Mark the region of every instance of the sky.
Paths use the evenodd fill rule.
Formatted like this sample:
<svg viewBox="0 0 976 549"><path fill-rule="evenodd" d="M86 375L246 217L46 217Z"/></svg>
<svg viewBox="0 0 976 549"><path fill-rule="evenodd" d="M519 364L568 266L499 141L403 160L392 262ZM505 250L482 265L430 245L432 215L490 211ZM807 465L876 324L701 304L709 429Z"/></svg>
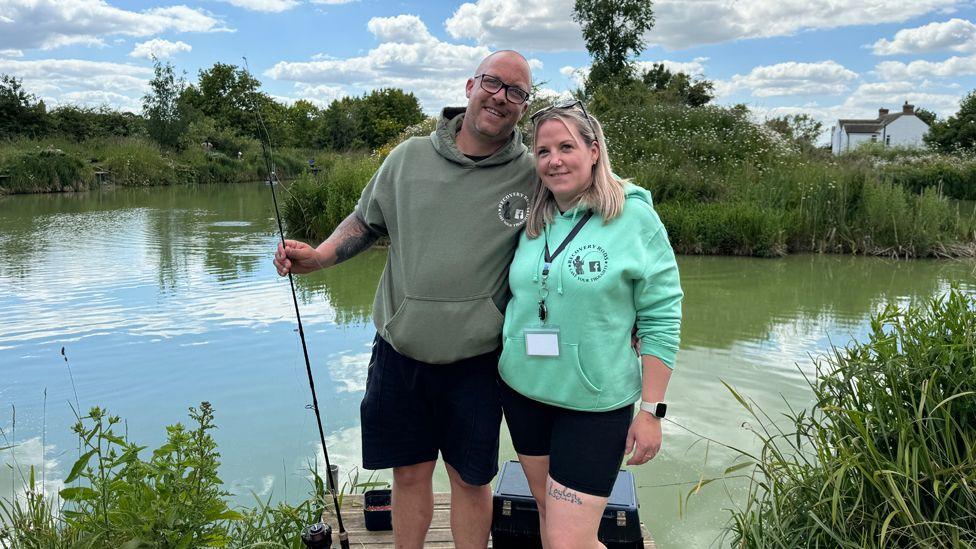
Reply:
<svg viewBox="0 0 976 549"><path fill-rule="evenodd" d="M245 55L263 90L285 103L305 98L323 107L343 95L359 95L377 88L398 87L415 94L426 112L464 103L463 84L486 54L496 49L516 49L529 58L535 80L546 93L565 94L577 87L590 62L578 24L572 20L573 0L377 1L373 0L0 0L0 73L15 76L50 108L61 104L102 105L138 112L152 73L152 56L172 63L192 84L200 71L218 62L240 65ZM637 60L643 63L663 62L671 68L714 81L718 105L747 104L758 118L800 113L811 114L829 127L839 118L874 118L881 107L897 112L906 101L945 117L956 113L961 98L976 87L976 0L657 0L653 2L655 23Z"/></svg>

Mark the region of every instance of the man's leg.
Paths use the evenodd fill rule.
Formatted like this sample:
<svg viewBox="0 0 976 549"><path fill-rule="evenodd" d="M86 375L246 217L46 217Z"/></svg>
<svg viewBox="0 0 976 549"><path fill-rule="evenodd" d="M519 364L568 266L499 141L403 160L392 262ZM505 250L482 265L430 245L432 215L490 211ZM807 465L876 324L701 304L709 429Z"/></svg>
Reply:
<svg viewBox="0 0 976 549"><path fill-rule="evenodd" d="M392 510L395 548L400 549L421 549L424 545L425 538L433 516L433 504L432 477L436 460L413 465L393 467Z"/></svg>
<svg viewBox="0 0 976 549"><path fill-rule="evenodd" d="M469 484L463 480L457 470L449 464L445 463L451 486L451 513L450 518L452 534L455 545L458 549L484 549L487 545L492 519L492 492L489 484L478 486Z"/></svg>

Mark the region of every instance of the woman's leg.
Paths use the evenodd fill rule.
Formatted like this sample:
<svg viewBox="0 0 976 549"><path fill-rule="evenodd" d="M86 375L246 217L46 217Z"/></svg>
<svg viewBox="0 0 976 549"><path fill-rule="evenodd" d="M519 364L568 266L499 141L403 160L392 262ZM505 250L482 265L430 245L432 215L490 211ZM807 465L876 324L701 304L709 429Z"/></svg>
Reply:
<svg viewBox="0 0 976 549"><path fill-rule="evenodd" d="M548 549L552 546L547 542L546 520L546 487L548 478L549 460L549 455L539 456L517 454L520 463L527 479L530 490L537 504L539 516L541 540L544 548Z"/></svg>
<svg viewBox="0 0 976 549"><path fill-rule="evenodd" d="M606 547L597 538L601 517L609 498L587 494L567 487L549 477L546 486L546 530L548 537L547 549L593 549Z"/></svg>

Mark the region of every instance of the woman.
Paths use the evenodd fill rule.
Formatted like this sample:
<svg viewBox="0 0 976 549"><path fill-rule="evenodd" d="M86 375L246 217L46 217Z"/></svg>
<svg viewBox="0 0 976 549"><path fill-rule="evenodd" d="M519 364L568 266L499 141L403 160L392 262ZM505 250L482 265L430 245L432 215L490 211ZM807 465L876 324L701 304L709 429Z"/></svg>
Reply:
<svg viewBox="0 0 976 549"><path fill-rule="evenodd" d="M660 448L664 397L678 347L682 296L675 259L665 229L653 209L649 192L613 176L600 123L586 113L581 102L575 100L534 113L534 150L538 175L536 198L509 272L513 297L506 310L503 352L499 362L503 407L513 443L539 509L543 543L548 548L601 547L597 539L598 525L625 453L633 451L627 465L639 465L651 460ZM632 330L640 341L639 359L632 342ZM642 408L634 415L634 403L640 399Z"/></svg>

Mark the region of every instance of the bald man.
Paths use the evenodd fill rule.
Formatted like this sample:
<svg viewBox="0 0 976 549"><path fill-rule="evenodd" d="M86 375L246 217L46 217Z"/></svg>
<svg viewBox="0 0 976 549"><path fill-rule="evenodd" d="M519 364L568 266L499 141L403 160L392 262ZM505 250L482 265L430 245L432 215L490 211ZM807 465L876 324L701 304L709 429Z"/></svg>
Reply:
<svg viewBox="0 0 976 549"><path fill-rule="evenodd" d="M532 83L529 64L515 51L499 51L485 58L465 84L467 108L444 108L434 134L405 140L391 152L364 190L355 210L317 248L292 239L279 246L274 261L280 275L303 274L335 265L368 248L380 236L389 236L391 243L385 268L375 297L373 315L376 331L365 394L361 406L363 465L366 469L393 468L393 520L397 548L422 548L433 513L432 475L439 455L443 457L451 485L451 529L457 548L485 548L491 524L491 480L497 472L501 412L496 376L504 311L508 298L508 270L528 208L535 176L534 165L516 126L526 110Z"/></svg>

